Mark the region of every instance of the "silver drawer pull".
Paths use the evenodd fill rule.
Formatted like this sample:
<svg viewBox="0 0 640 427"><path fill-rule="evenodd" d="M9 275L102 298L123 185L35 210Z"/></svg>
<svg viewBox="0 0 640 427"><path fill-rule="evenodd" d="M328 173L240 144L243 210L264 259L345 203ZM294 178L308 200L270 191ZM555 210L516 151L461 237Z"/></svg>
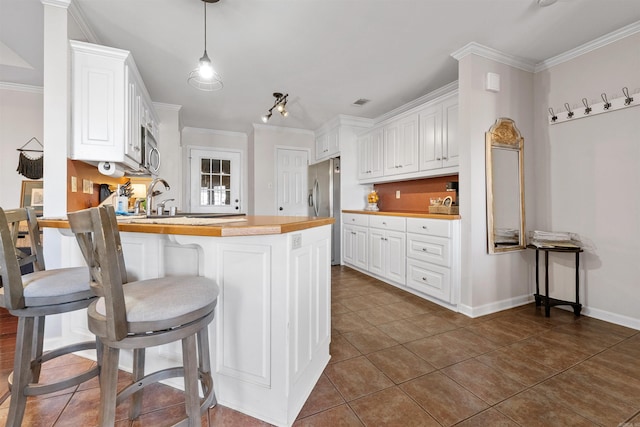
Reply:
<svg viewBox="0 0 640 427"><path fill-rule="evenodd" d="M387 225L387 223L386 222L382 222L383 225Z"/></svg>
<svg viewBox="0 0 640 427"><path fill-rule="evenodd" d="M422 248L423 253L424 252L427 252L427 248Z"/></svg>
<svg viewBox="0 0 640 427"><path fill-rule="evenodd" d="M427 278L426 277L422 277L422 280L426 282L427 282Z"/></svg>
<svg viewBox="0 0 640 427"><path fill-rule="evenodd" d="M426 226L422 226L422 229L428 230L428 227Z"/></svg>

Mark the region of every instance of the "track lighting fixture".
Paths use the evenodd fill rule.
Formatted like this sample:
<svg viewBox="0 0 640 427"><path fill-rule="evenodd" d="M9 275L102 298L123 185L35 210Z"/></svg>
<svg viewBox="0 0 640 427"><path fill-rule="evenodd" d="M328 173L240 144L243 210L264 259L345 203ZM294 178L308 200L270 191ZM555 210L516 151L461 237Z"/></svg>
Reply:
<svg viewBox="0 0 640 427"><path fill-rule="evenodd" d="M274 109L280 113L284 117L288 117L288 112L286 108L288 94L283 95L282 93L277 92L272 94L276 98L272 107L268 111L262 118L263 123L267 123L271 117Z"/></svg>
<svg viewBox="0 0 640 427"><path fill-rule="evenodd" d="M220 76L216 73L208 56L206 46L207 41L206 12L207 3L215 3L220 0L202 0L204 4L204 55L199 59L199 63L197 68L190 72L188 79L188 83L195 88L205 91L213 91L222 89L223 85Z"/></svg>

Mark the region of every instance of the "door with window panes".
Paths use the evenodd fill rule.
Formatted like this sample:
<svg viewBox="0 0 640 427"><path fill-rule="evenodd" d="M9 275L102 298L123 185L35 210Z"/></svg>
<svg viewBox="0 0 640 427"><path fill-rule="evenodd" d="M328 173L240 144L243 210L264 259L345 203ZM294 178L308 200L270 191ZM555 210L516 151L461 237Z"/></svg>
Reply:
<svg viewBox="0 0 640 427"><path fill-rule="evenodd" d="M190 211L195 212L228 213L240 213L241 209L240 196L240 184L241 170L240 153L227 151L192 149L190 158L191 164L191 194Z"/></svg>

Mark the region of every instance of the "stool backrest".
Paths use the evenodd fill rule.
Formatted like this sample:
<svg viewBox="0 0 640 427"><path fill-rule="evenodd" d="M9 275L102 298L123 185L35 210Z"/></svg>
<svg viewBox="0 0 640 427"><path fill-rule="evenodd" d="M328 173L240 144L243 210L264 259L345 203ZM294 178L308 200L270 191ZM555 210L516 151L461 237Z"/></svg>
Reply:
<svg viewBox="0 0 640 427"><path fill-rule="evenodd" d="M6 211L0 208L0 284L3 289L3 297L0 301L4 301L0 305L10 310L25 308L22 279L20 267L32 264L34 271L44 270L44 261L39 229L35 212L32 208L22 208ZM20 233L20 225L24 222L28 223L28 231L31 253L27 253L17 246Z"/></svg>
<svg viewBox="0 0 640 427"><path fill-rule="evenodd" d="M107 339L112 340L122 340L128 333L126 317L126 310L122 286L127 282L127 278L121 242L114 209L110 204L102 207L91 208L67 214L71 228L76 237L91 274L93 291L100 296L104 297L107 323Z"/></svg>

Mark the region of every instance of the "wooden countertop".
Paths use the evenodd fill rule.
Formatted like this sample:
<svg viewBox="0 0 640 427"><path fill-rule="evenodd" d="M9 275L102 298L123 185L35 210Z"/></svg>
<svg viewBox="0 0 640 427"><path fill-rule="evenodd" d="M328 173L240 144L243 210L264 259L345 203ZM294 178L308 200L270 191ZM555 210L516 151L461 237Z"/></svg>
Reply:
<svg viewBox="0 0 640 427"><path fill-rule="evenodd" d="M342 210L343 213L365 214L368 215L396 216L418 218L440 219L447 220L456 220L461 218L460 215L434 214L414 212L405 212L399 211L389 212L377 211L355 210Z"/></svg>
<svg viewBox="0 0 640 427"><path fill-rule="evenodd" d="M335 223L335 219L328 217L271 216L244 216L242 221L225 223L217 225L188 225L164 224L119 223L118 227L121 232L130 232L185 235L210 236L215 237L244 236L282 234ZM59 228L70 228L67 220L63 218L42 218L38 220L40 227Z"/></svg>

